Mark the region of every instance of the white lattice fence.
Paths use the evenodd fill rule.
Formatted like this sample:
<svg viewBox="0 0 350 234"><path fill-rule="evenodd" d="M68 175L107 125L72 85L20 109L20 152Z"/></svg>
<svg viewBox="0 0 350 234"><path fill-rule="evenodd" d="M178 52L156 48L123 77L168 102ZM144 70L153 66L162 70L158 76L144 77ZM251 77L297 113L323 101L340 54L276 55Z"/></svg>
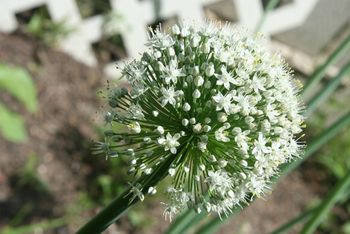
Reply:
<svg viewBox="0 0 350 234"><path fill-rule="evenodd" d="M77 5L76 0L1 0L0 5L0 31L7 32L11 32L17 28L17 23L15 14L24 11L43 5L47 6L50 15L53 20L58 22L64 19L66 20L67 26L75 29L68 37L61 41L59 45L62 50L70 54L76 59L89 65L95 65L97 61L92 49L92 44L100 40L102 36L102 30L103 16L99 15L84 19L81 16ZM124 17L124 23L128 25L128 30L123 30L122 35L127 53L131 57L135 57L143 50L147 37L147 25L154 23L153 2L150 0L110 0L112 10L121 13ZM269 35L296 27L303 23L312 10L318 0L294 0L292 3L274 10L267 18L262 30L265 34ZM162 4L161 17L166 19L175 16L179 19L194 20L201 22L205 19L203 7L211 3L219 2L219 0L163 0ZM260 0L232 0L238 16L238 23L249 29L253 29L262 15L263 8ZM105 65L105 70L107 75L112 76L116 75L115 63Z"/></svg>

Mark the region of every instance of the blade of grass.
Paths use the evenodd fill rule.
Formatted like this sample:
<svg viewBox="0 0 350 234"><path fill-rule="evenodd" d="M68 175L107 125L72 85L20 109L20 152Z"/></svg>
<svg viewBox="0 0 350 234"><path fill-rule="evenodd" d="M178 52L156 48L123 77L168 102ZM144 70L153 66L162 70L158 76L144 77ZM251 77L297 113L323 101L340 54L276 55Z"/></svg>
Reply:
<svg viewBox="0 0 350 234"><path fill-rule="evenodd" d="M318 206L303 212L294 218L289 221L288 222L277 229L274 231L270 233L272 234L281 234L286 233L297 224L301 222L305 221L311 217L318 208Z"/></svg>
<svg viewBox="0 0 350 234"><path fill-rule="evenodd" d="M286 233L292 228L297 224L305 221L309 220L309 218L313 216L317 210L318 211L320 208L321 204L318 204L317 206L307 210L301 213L297 216L281 226L272 232L270 233L273 234L281 234ZM339 202L344 203L346 200L350 195L350 189L346 190L345 190L340 197ZM344 200L345 198L345 201L341 201Z"/></svg>
<svg viewBox="0 0 350 234"><path fill-rule="evenodd" d="M36 223L18 227L6 227L0 232L3 234L22 234L37 233L39 229L41 231L57 228L63 226L67 223L67 219L65 218L56 218L58 219L49 220Z"/></svg>
<svg viewBox="0 0 350 234"><path fill-rule="evenodd" d="M329 67L330 66L336 62L341 56L345 54L345 53L350 47L350 33L348 36L336 49L328 58L325 62L316 69L307 81L302 91L301 92L302 95L305 95L309 93L311 89L315 87L318 82L322 79L326 72Z"/></svg>
<svg viewBox="0 0 350 234"><path fill-rule="evenodd" d="M350 125L350 112L348 112L345 114L313 140L307 147L303 156L289 164L285 164L281 167L281 171L278 178L277 176L272 178L272 183L276 183L278 179L288 174L299 166L303 162L319 149L326 143L338 134L344 129ZM222 221L219 217L215 217L203 225L211 229L205 231L203 227L197 232L198 234L204 232L208 234L214 233L221 227ZM237 213L233 213L226 217L223 217L223 220L232 218ZM244 204L243 206L242 208L244 208Z"/></svg>
<svg viewBox="0 0 350 234"><path fill-rule="evenodd" d="M280 1L281 0L269 0L268 5L267 3L265 10L264 8L264 12L261 18L256 26L255 31L256 32L260 31L262 26L266 19L266 18L270 11L274 9Z"/></svg>
<svg viewBox="0 0 350 234"><path fill-rule="evenodd" d="M325 85L323 89L319 92L308 102L306 111L305 116L309 116L319 107L321 103L327 99L330 95L338 86L343 78L350 73L350 62L345 65L337 75L336 77L335 77Z"/></svg>
<svg viewBox="0 0 350 234"><path fill-rule="evenodd" d="M345 176L337 183L335 187L324 200L321 204L320 207L315 213L312 217L305 225L301 233L304 234L309 234L314 233L317 228L322 221L322 220L331 209L339 200L344 192L350 185L350 169Z"/></svg>

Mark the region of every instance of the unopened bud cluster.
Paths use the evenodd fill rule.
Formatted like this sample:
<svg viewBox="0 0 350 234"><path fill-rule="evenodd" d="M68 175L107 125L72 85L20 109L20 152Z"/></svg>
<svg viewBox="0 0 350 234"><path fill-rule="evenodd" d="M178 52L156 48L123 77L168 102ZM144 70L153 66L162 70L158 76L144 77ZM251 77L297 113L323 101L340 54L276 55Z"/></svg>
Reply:
<svg viewBox="0 0 350 234"><path fill-rule="evenodd" d="M148 45L148 51L143 53L141 59L132 61L121 70L130 85L130 90L115 88L109 90L108 100L111 108L106 115L106 120L112 127L105 135L106 141L95 146L96 152L105 152L109 157L124 156L130 160L129 172L135 176L131 191L136 199L144 200L144 195L157 193L156 186L146 187L147 183L154 173L164 170L164 175L171 177L171 183L166 190L169 200L165 205L165 216L171 218L185 207L192 207L198 212L204 211L227 215L236 206L249 201L250 196L261 196L267 188L271 177L278 173L279 166L299 155L302 147L294 137L302 131L303 118L300 113L301 108L298 98L298 88L292 79L289 70L279 55L269 53L261 44L260 37L249 37L240 31L227 26L218 26L213 23L209 23L203 26L188 24L174 25L167 34L159 30L151 31Z"/></svg>

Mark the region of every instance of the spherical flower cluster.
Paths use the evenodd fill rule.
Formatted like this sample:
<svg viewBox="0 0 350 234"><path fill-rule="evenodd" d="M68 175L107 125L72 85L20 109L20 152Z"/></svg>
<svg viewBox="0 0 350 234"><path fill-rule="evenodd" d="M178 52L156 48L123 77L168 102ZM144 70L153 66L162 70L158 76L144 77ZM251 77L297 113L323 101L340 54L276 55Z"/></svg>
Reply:
<svg viewBox="0 0 350 234"><path fill-rule="evenodd" d="M289 161L300 154L302 147L296 140L296 135L302 131L303 118L300 113L301 107L298 98L298 88L283 60L276 54L271 54L263 47L259 36L251 37L242 32L227 25L221 27L211 22L203 26L182 23L171 28L169 34L158 29L151 32L147 51L143 53L141 59L132 61L123 68L122 73L130 85L130 90L123 88L109 88L108 100L111 108L106 115L106 120L113 127L105 134L106 141L96 145L96 152L105 151L108 157L127 156L130 162L129 172L135 176L131 191L135 197L143 201L145 193L153 194L157 191L155 186L147 186L151 176L165 168L164 177L169 175L171 184L165 191L170 200L165 205L165 216L170 218L187 206L193 208L198 212L204 211L227 215L236 206L249 201L250 196L261 196L268 187L270 178L276 174L280 165Z"/></svg>

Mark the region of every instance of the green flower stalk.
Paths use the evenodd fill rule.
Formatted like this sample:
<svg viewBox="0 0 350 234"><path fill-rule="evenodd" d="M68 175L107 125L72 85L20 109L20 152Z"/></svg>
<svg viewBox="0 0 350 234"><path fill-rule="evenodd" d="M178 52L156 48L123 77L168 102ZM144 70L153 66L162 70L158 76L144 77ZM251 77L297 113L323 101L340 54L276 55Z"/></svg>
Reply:
<svg viewBox="0 0 350 234"><path fill-rule="evenodd" d="M183 23L172 27L169 33L162 32L160 28L150 32L150 38L147 44L148 50L142 54L141 58L131 62L122 69L122 73L130 85L130 90L123 88L109 88L108 93L109 110L104 117L111 127L105 134L105 142L96 143L94 149L96 153L104 153L109 157L126 157L130 161L129 172L134 178L131 184L131 202L136 198L143 201L147 194L153 195L157 192L156 185L149 187L149 181L167 164L165 173L170 179L170 183L165 192L169 199L163 203L165 217L170 219L186 207L192 208L197 212L205 211L228 215L235 206L250 202L251 195L260 197L266 191L271 177L278 173L279 166L299 156L303 147L294 136L302 131L303 119L298 95L300 87L292 78L290 70L278 54L271 54L264 48L261 36L249 37L244 33L227 25L221 26L210 22L202 26ZM115 131L115 126L125 126L125 131Z"/></svg>

